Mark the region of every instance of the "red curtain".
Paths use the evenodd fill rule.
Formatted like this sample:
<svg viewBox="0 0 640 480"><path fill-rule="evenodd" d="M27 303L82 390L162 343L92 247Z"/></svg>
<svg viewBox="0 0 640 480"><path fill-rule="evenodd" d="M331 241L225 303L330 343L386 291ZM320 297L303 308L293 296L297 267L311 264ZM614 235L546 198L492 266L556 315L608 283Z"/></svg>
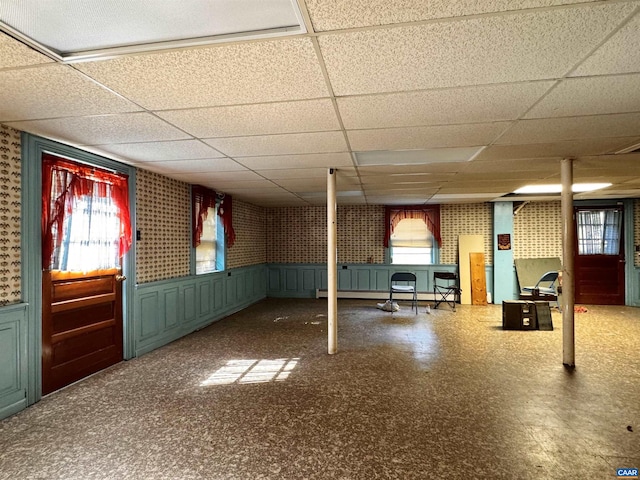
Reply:
<svg viewBox="0 0 640 480"><path fill-rule="evenodd" d="M120 258L128 251L132 243L132 235L129 208L128 185L128 175L118 174L103 170L49 154L43 154L42 173L42 185L43 189L42 202L42 263L43 269L48 269L51 263L51 259L55 246L59 247L62 240L61 233L65 216L71 214L71 200L86 195L92 195L96 194L101 197L111 196L118 209L118 215L120 226L118 237L119 246L118 251Z"/></svg>
<svg viewBox="0 0 640 480"><path fill-rule="evenodd" d="M235 242L236 237L235 232L233 228L232 215L232 196L225 193L222 197L218 213L222 221L222 224L225 232L226 244L227 247L232 247Z"/></svg>
<svg viewBox="0 0 640 480"><path fill-rule="evenodd" d="M215 208L216 204L216 194L213 190L203 186L195 185L192 188L192 209L194 217L193 232L192 239L194 248L200 245L203 229L204 220L208 217L208 208Z"/></svg>
<svg viewBox="0 0 640 480"><path fill-rule="evenodd" d="M441 245L440 220L440 205L419 205L415 206L385 206L385 229L384 246L388 248L390 238L395 228L402 219L409 218L422 219L431 233L432 233L439 246Z"/></svg>

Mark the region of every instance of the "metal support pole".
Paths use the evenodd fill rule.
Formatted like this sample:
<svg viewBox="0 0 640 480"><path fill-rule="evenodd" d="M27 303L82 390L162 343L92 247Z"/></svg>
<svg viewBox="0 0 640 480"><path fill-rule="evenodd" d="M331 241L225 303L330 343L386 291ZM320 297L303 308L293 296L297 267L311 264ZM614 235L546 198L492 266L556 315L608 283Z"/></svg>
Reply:
<svg viewBox="0 0 640 480"><path fill-rule="evenodd" d="M561 202L562 224L563 261L562 280L563 359L563 364L568 367L575 367L575 344L574 321L575 289L574 264L575 242L573 195L572 187L573 181L573 159L567 158L561 160L561 173L562 187Z"/></svg>
<svg viewBox="0 0 640 480"><path fill-rule="evenodd" d="M336 170L332 168L328 169L327 184L327 214L328 248L327 264L328 274L328 354L335 354L337 351L337 215L336 192Z"/></svg>

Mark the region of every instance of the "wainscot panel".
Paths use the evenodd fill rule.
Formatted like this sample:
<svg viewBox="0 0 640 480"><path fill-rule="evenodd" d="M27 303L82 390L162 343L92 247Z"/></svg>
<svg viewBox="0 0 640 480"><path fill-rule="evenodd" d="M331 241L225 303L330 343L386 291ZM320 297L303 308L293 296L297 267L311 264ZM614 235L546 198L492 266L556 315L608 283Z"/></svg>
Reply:
<svg viewBox="0 0 640 480"><path fill-rule="evenodd" d="M231 270L203 275L184 277L137 285L135 292L135 355L139 356L193 332L265 298L267 293L267 267L263 265L255 265Z"/></svg>
<svg viewBox="0 0 640 480"><path fill-rule="evenodd" d="M632 267L631 275L633 276L632 281L630 287L630 294L631 298L629 300L629 305L636 306L640 307L640 268L636 267Z"/></svg>
<svg viewBox="0 0 640 480"><path fill-rule="evenodd" d="M416 274L417 280L417 287L419 292L433 292L433 271L457 272L457 265L399 265L377 264L338 264L338 289L354 291L388 291L392 274L396 272L412 272ZM287 298L316 298L316 290L323 290L327 288L327 269L326 264L268 264L268 277L269 281L267 293L268 297ZM491 265L485 267L487 278L487 289L491 293L492 287L493 270Z"/></svg>
<svg viewBox="0 0 640 480"><path fill-rule="evenodd" d="M27 407L27 385L28 377L27 354L27 327L26 304L17 304L0 308L0 419L7 417Z"/></svg>

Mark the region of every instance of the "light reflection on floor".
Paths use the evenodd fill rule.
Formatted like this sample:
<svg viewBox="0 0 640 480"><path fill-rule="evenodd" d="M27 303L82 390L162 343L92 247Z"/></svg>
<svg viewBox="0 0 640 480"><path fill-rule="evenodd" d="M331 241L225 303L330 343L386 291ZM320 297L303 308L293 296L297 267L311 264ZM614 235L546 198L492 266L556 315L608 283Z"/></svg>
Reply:
<svg viewBox="0 0 640 480"><path fill-rule="evenodd" d="M274 381L283 381L287 379L292 371L297 365L299 358L294 358L290 359L258 360L253 359L229 360L226 365L220 368L200 384L200 386L223 385L227 385L235 383L243 384L256 383L264 383Z"/></svg>

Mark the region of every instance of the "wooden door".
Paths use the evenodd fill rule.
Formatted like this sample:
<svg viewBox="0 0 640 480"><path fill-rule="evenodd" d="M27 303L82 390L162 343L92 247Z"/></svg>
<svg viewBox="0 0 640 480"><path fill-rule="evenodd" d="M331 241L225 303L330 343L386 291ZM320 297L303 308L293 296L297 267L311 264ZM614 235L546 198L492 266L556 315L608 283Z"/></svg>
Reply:
<svg viewBox="0 0 640 480"><path fill-rule="evenodd" d="M54 271L43 271L43 306L42 329L43 335L42 376L43 394L47 394L105 368L121 361L123 357L122 298L122 281L121 270L116 268L85 273Z"/></svg>
<svg viewBox="0 0 640 480"><path fill-rule="evenodd" d="M577 246L575 250L575 303L601 305L625 305L625 264L623 226L623 208L619 205L608 207L576 207L575 217Z"/></svg>

